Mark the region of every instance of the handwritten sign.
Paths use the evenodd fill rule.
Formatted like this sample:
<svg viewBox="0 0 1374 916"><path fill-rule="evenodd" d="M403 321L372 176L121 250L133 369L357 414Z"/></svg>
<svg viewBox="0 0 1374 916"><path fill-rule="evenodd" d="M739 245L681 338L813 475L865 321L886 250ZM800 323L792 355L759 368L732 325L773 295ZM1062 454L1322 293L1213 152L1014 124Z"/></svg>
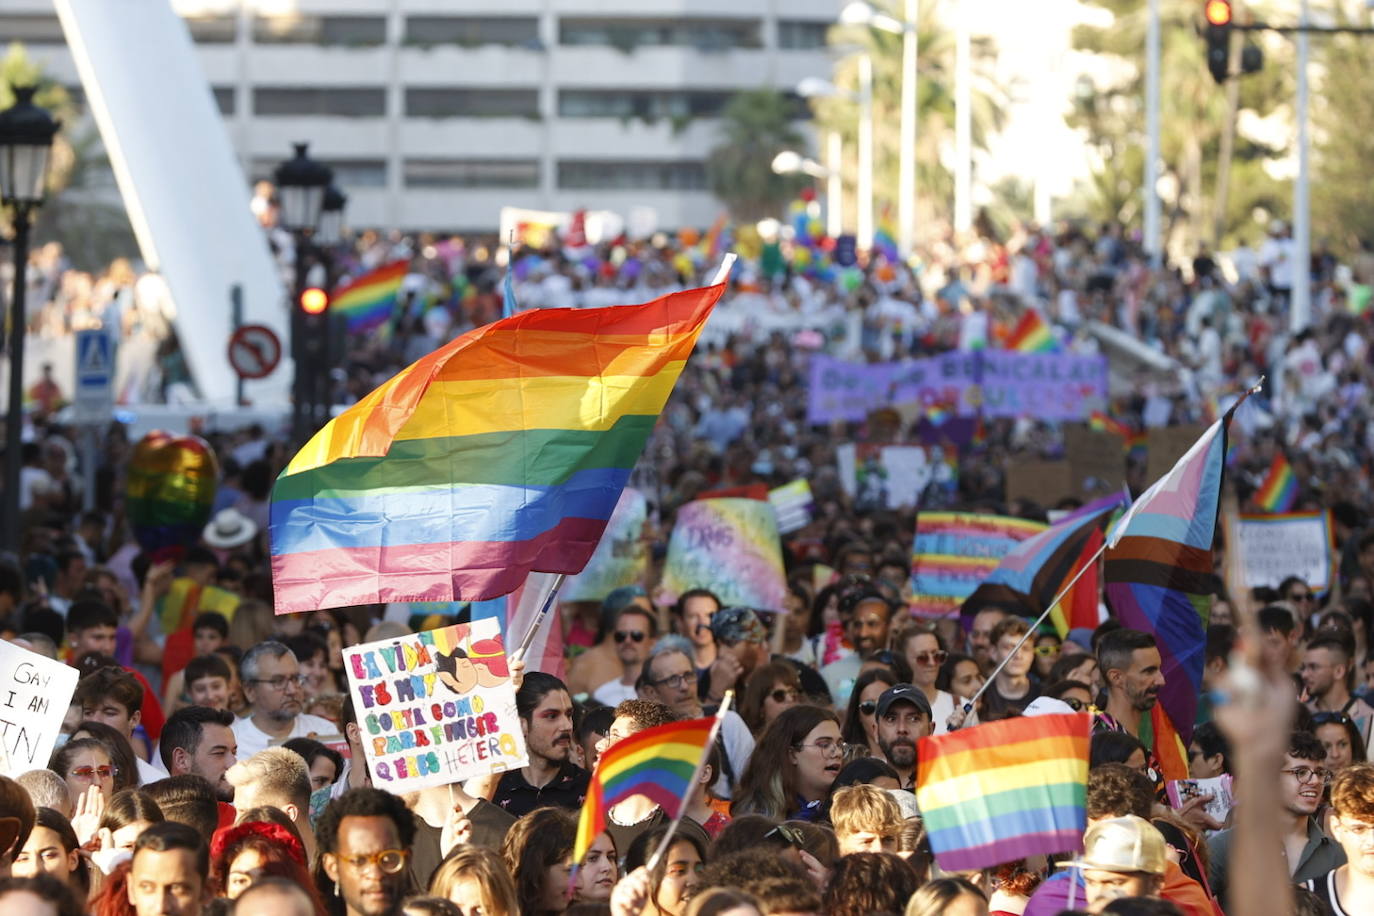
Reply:
<svg viewBox="0 0 1374 916"><path fill-rule="evenodd" d="M366 759L376 786L398 794L525 766L528 761L498 620L488 617L395 639L378 641L344 649L345 667L358 718Z"/></svg>
<svg viewBox="0 0 1374 916"><path fill-rule="evenodd" d="M648 514L647 500L639 490L628 487L623 490L605 530L591 558L581 573L569 578L562 588L562 599L566 601L601 601L614 589L639 582L648 566L648 554L642 535Z"/></svg>
<svg viewBox="0 0 1374 916"><path fill-rule="evenodd" d="M775 509L768 501L732 498L691 501L679 509L669 544L662 586L672 600L691 588L708 588L717 594L725 605L736 605L782 613L786 587Z"/></svg>
<svg viewBox="0 0 1374 916"><path fill-rule="evenodd" d="M76 669L8 642L0 641L0 749L4 750L0 764L0 773L13 778L29 770L46 768L80 675Z"/></svg>
<svg viewBox="0 0 1374 916"><path fill-rule="evenodd" d="M1333 565L1332 533L1328 513L1323 511L1266 515L1240 515L1238 532L1247 585L1276 587L1288 576L1297 576L1314 591L1323 592L1330 588Z"/></svg>

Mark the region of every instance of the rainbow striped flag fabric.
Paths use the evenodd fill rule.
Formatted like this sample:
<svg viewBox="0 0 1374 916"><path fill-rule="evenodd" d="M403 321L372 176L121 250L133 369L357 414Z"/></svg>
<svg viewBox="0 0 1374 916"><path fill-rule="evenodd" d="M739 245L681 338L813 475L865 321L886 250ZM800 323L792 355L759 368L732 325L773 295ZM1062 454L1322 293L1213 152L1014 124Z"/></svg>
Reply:
<svg viewBox="0 0 1374 916"><path fill-rule="evenodd" d="M275 482L269 515L276 613L396 601L475 601L498 597L516 589L531 571L576 574L589 560L636 461L725 284L719 284L668 295L641 305L527 311L468 332L409 366L325 426L296 455Z"/></svg>
<svg viewBox="0 0 1374 916"><path fill-rule="evenodd" d="M1281 450L1275 456L1264 481L1254 497L1256 504L1263 512L1272 514L1290 512L1297 495L1297 479L1292 467Z"/></svg>
<svg viewBox="0 0 1374 916"><path fill-rule="evenodd" d="M572 857L574 864L580 863L599 834L604 831L609 808L633 796L642 795L656 802L669 820L679 817L693 786L697 772L713 739L716 718L708 717L666 724L645 730L618 741L602 754L592 775L580 814Z"/></svg>
<svg viewBox="0 0 1374 916"><path fill-rule="evenodd" d="M331 310L342 316L348 333L364 333L386 324L392 317L403 281L409 270L409 261L400 260L390 263L353 279L336 289L331 301Z"/></svg>
<svg viewBox="0 0 1374 916"><path fill-rule="evenodd" d="M1060 350L1060 344L1049 326L1035 309L1028 307L1005 341L1005 349L1025 353L1052 353Z"/></svg>
<svg viewBox="0 0 1374 916"><path fill-rule="evenodd" d="M940 617L955 614L985 578L997 568L1002 558L1016 546L1047 529L1042 523L1012 517L955 512L920 512L917 518L913 547L910 608L915 615L927 617Z"/></svg>
<svg viewBox="0 0 1374 916"><path fill-rule="evenodd" d="M1086 822L1086 791L1092 718L1088 712L1012 718L921 739L918 747L917 800L936 860L944 871L965 871L994 866L1028 856L1080 850Z"/></svg>
<svg viewBox="0 0 1374 916"><path fill-rule="evenodd" d="M1167 780L1188 778L1187 747L1195 721L1205 659L1205 637L1215 585L1212 550L1224 473L1227 431L1236 409L1245 401L1246 394L1207 430L1167 474L1148 489L1108 532L1104 566L1107 601L1124 626L1154 634L1158 643L1165 682L1155 706L1141 724L1141 741L1153 749Z"/></svg>

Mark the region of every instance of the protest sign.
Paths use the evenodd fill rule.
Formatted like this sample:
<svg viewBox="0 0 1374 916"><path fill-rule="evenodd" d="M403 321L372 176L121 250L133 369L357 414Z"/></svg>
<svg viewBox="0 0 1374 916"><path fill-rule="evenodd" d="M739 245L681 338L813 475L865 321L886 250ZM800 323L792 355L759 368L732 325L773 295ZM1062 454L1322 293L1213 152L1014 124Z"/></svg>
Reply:
<svg viewBox="0 0 1374 916"><path fill-rule="evenodd" d="M1008 460L1005 466L1005 495L1008 503L1025 500L1043 508L1055 505L1062 499L1075 495L1074 477L1069 462L1064 460L1044 461L1018 460Z"/></svg>
<svg viewBox="0 0 1374 916"><path fill-rule="evenodd" d="M806 526L811 521L814 509L814 500L808 480L801 478L769 491L769 501L774 509L780 534L789 534Z"/></svg>
<svg viewBox="0 0 1374 916"><path fill-rule="evenodd" d="M1323 592L1330 588L1334 561L1333 537L1328 513L1321 511L1265 515L1240 515L1238 531L1247 585L1255 587L1276 587L1288 576L1297 576L1314 591Z"/></svg>
<svg viewBox="0 0 1374 916"><path fill-rule="evenodd" d="M3 753L0 763L0 774L15 777L27 771L46 767L70 704L79 676L77 669L5 641L0 641L0 749Z"/></svg>
<svg viewBox="0 0 1374 916"><path fill-rule="evenodd" d="M1069 462L1074 489L1073 496L1084 498L1095 498L1121 491L1125 481L1125 462L1122 438L1114 432L1094 430L1078 423L1064 426L1065 454Z"/></svg>
<svg viewBox="0 0 1374 916"><path fill-rule="evenodd" d="M1002 557L1020 542L1044 530L1047 526L1041 523L1011 517L952 512L930 512L918 514L912 561L912 612L921 616L947 616L957 613L960 605L998 565Z"/></svg>
<svg viewBox="0 0 1374 916"><path fill-rule="evenodd" d="M718 596L724 605L737 605L782 613L786 587L776 517L771 503L745 499L712 499L688 502L679 509L669 543L663 581L664 590L670 601L692 588L708 588Z"/></svg>
<svg viewBox="0 0 1374 916"><path fill-rule="evenodd" d="M986 417L1032 417L1043 420L1086 420L1093 411L1105 409L1107 392L1107 363L1104 357L1063 354L1022 353L1006 351L987 351L979 354L982 410Z"/></svg>
<svg viewBox="0 0 1374 916"><path fill-rule="evenodd" d="M648 557L643 535L648 509L646 497L636 489L626 487L622 492L600 541L582 572L567 579L562 590L562 599L566 601L601 601L614 589L640 581L647 567Z"/></svg>
<svg viewBox="0 0 1374 916"><path fill-rule="evenodd" d="M344 662L367 761L375 786L397 794L521 767L528 761L498 619L486 617L466 623L344 649Z"/></svg>
<svg viewBox="0 0 1374 916"><path fill-rule="evenodd" d="M869 510L879 508L899 509L919 507L921 494L930 483L934 470L923 447L864 443L844 443L836 449L837 469L842 487L858 508Z"/></svg>
<svg viewBox="0 0 1374 916"><path fill-rule="evenodd" d="M1206 430L1205 426L1197 424L1186 424L1177 426L1154 428L1147 430L1147 481L1151 484L1167 475L1178 461L1198 440Z"/></svg>

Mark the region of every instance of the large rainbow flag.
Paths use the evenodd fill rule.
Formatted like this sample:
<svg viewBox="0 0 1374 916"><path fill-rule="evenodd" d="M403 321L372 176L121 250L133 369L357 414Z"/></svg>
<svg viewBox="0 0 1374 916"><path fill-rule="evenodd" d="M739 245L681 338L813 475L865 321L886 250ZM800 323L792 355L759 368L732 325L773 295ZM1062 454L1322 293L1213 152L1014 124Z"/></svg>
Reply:
<svg viewBox="0 0 1374 916"><path fill-rule="evenodd" d="M698 771L713 740L716 718L708 717L666 724L645 730L618 741L602 754L592 775L580 814L572 857L574 864L580 863L596 838L605 828L608 809L634 795L644 795L659 805L667 819L677 819L691 791Z"/></svg>
<svg viewBox="0 0 1374 916"><path fill-rule="evenodd" d="M940 617L954 614L985 578L997 568L1000 560L1018 544L1045 530L1045 524L1013 517L957 512L919 512L913 546L910 608L913 614L926 617Z"/></svg>
<svg viewBox="0 0 1374 916"><path fill-rule="evenodd" d="M1291 510L1297 494L1297 479L1291 465L1282 451L1278 451L1275 456L1265 479L1254 497L1257 506L1265 513L1285 513Z"/></svg>
<svg viewBox="0 0 1374 916"><path fill-rule="evenodd" d="M1028 307L1005 341L1005 349L1025 353L1048 353L1057 352L1060 346L1050 327L1035 309Z"/></svg>
<svg viewBox="0 0 1374 916"><path fill-rule="evenodd" d="M1006 719L920 740L918 748L917 800L936 860L944 871L964 871L990 867L1032 855L1057 853L1080 849L1086 822L1086 788L1089 766L1091 714L1075 713Z"/></svg>
<svg viewBox="0 0 1374 916"><path fill-rule="evenodd" d="M351 333L364 333L387 323L392 317L403 281L409 269L409 261L402 260L390 263L353 279L336 289L329 306L333 312L343 316L347 331Z"/></svg>
<svg viewBox="0 0 1374 916"><path fill-rule="evenodd" d="M273 578L277 613L395 601L473 601L497 597L516 589L531 571L576 574L587 563L655 423L724 285L681 291L641 305L585 309L534 309L468 332L406 368L321 429L290 462L274 485L270 519Z"/></svg>
<svg viewBox="0 0 1374 916"><path fill-rule="evenodd" d="M1210 427L1166 475L1149 488L1109 531L1104 566L1107 600L1124 626L1154 634L1158 643L1165 682L1155 706L1139 727L1142 742L1152 748L1167 780L1188 778L1187 746L1195 722L1205 659L1205 637L1215 585L1212 555L1230 420L1248 393Z"/></svg>

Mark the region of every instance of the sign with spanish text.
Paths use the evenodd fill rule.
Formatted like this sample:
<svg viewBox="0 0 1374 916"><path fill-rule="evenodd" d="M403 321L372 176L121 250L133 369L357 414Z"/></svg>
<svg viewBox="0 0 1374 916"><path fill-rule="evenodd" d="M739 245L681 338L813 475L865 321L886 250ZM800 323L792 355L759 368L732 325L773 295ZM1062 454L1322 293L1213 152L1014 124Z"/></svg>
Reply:
<svg viewBox="0 0 1374 916"><path fill-rule="evenodd" d="M375 786L397 794L522 767L528 761L498 619L485 617L473 621L392 639L358 645L344 649L346 670L367 762Z"/></svg>
<svg viewBox="0 0 1374 916"><path fill-rule="evenodd" d="M1238 536L1241 546L1246 584L1253 587L1276 587L1289 576L1296 576L1315 592L1326 592L1331 586L1334 557L1333 537L1328 513L1324 511L1279 514L1241 515L1239 519Z"/></svg>
<svg viewBox="0 0 1374 916"><path fill-rule="evenodd" d="M671 601L692 588L708 588L720 598L724 606L743 606L765 611L782 612L786 586L776 514L771 502L748 499L727 498L691 501L679 509L670 540L663 579L663 586Z"/></svg>
<svg viewBox="0 0 1374 916"><path fill-rule="evenodd" d="M70 705L79 675L77 669L28 650L10 642L0 641L0 774L14 778L28 770L46 768Z"/></svg>

